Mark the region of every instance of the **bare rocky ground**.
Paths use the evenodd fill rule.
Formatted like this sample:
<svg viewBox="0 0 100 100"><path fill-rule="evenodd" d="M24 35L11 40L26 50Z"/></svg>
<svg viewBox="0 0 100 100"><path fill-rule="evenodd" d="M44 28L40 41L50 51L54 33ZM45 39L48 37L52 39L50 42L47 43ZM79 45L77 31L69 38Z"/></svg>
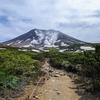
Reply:
<svg viewBox="0 0 100 100"><path fill-rule="evenodd" d="M47 74L42 78L40 84L42 85L39 85L36 89L36 91L34 91L35 86L31 86L30 84L29 88L26 88L25 96L24 94L22 97L14 99L17 100L25 100L26 97L28 97L32 100L78 100L82 97L76 93L77 89L73 89L71 88L76 88L76 86L72 81L72 80L67 74L65 71L52 68L48 63L47 60L44 65L41 67L43 67L42 70L43 71ZM32 95L30 98L31 93ZM32 93L33 91L33 95ZM26 99L28 100L28 98Z"/></svg>
<svg viewBox="0 0 100 100"><path fill-rule="evenodd" d="M6 99L5 100L100 100L98 93L96 96L95 96L90 93L86 92L82 89L77 89L77 86L81 84L76 84L73 82L72 75L69 74L62 70L52 68L49 64L47 60L46 60L45 64L42 67L42 72L45 72L46 74L36 81L35 82L34 84L33 82L29 85L27 85L27 86L24 90L23 96L22 94L21 96L16 98ZM38 83L39 81L40 83L39 85ZM3 99L0 99L0 100L4 100ZM38 84L38 86L36 85Z"/></svg>
<svg viewBox="0 0 100 100"><path fill-rule="evenodd" d="M65 75L65 76L56 77L52 77L47 81L45 82L45 86L44 84L41 88L38 88L39 98L41 100L78 100L82 97L76 94L78 93L75 93L76 90L74 88L74 90L69 87L75 87L73 83L72 83L70 78Z"/></svg>

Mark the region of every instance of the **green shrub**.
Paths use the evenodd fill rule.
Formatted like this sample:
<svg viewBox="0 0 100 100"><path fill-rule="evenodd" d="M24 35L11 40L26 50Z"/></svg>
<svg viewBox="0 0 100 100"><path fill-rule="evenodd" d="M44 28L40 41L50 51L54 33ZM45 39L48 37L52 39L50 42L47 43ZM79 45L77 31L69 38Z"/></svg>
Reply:
<svg viewBox="0 0 100 100"><path fill-rule="evenodd" d="M30 52L24 53L26 52L19 52L18 50L10 48L10 49L0 51L0 86L2 87L6 87L4 88L8 87L11 88L17 85L19 79L22 79L20 78L24 79L24 77L33 77L33 78L37 77L38 73L40 70L40 68L39 61L35 60L35 57L33 60L31 56L30 57L31 53Z"/></svg>

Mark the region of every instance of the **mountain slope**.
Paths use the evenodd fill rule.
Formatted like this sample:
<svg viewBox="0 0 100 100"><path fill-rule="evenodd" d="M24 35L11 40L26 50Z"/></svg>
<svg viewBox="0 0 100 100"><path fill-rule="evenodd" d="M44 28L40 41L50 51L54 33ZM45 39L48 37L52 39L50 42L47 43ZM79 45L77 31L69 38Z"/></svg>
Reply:
<svg viewBox="0 0 100 100"><path fill-rule="evenodd" d="M52 29L48 30L34 29L26 33L11 40L1 43L1 44L6 45L17 47L31 47L29 46L35 47L39 47L37 48L42 47L55 47L62 46L66 46L77 43L78 44L82 44L86 42L84 42L79 40L65 34L59 31L53 30Z"/></svg>

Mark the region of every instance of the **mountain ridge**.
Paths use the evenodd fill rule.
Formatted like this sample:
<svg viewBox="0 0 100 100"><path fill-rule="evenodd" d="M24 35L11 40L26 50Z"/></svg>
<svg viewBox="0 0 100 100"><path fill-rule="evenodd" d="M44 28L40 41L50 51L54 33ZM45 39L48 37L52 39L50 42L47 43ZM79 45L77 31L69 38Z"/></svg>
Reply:
<svg viewBox="0 0 100 100"><path fill-rule="evenodd" d="M74 44L82 44L86 43L82 41L74 38L66 34L56 30L52 29L47 30L37 29L36 28L31 30L30 31L19 36L13 39L9 40L5 42L0 43L3 45L4 45L16 47L35 47L39 48L44 47L55 47L64 46L68 46Z"/></svg>

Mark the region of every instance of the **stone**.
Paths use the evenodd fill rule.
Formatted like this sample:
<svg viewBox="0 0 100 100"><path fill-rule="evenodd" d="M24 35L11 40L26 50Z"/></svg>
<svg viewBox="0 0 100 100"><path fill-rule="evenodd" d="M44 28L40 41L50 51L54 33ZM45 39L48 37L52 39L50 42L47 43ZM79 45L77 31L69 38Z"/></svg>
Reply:
<svg viewBox="0 0 100 100"><path fill-rule="evenodd" d="M54 91L58 91L58 89L54 89Z"/></svg>
<svg viewBox="0 0 100 100"><path fill-rule="evenodd" d="M54 89L54 92L55 90L57 94L61 94L61 93L58 89Z"/></svg>
<svg viewBox="0 0 100 100"><path fill-rule="evenodd" d="M54 72L52 71L54 70L49 70L50 73Z"/></svg>
<svg viewBox="0 0 100 100"><path fill-rule="evenodd" d="M42 94L42 92L39 93Z"/></svg>
<svg viewBox="0 0 100 100"><path fill-rule="evenodd" d="M45 90L45 92L48 92L48 90Z"/></svg>
<svg viewBox="0 0 100 100"><path fill-rule="evenodd" d="M55 82L55 80L52 80L52 82Z"/></svg>
<svg viewBox="0 0 100 100"><path fill-rule="evenodd" d="M35 96L35 99L39 99L39 97L37 96Z"/></svg>
<svg viewBox="0 0 100 100"><path fill-rule="evenodd" d="M59 72L55 72L55 74L59 74Z"/></svg>
<svg viewBox="0 0 100 100"><path fill-rule="evenodd" d="M58 95L62 93L60 91L56 91L56 92Z"/></svg>
<svg viewBox="0 0 100 100"><path fill-rule="evenodd" d="M53 100L53 98L51 98L48 100Z"/></svg>
<svg viewBox="0 0 100 100"><path fill-rule="evenodd" d="M60 73L61 76L64 76L64 73Z"/></svg>
<svg viewBox="0 0 100 100"><path fill-rule="evenodd" d="M55 98L52 97L48 100L53 100Z"/></svg>
<svg viewBox="0 0 100 100"><path fill-rule="evenodd" d="M60 75L59 74L55 74L54 77L60 77Z"/></svg>
<svg viewBox="0 0 100 100"><path fill-rule="evenodd" d="M54 77L54 74L50 74L51 77Z"/></svg>

